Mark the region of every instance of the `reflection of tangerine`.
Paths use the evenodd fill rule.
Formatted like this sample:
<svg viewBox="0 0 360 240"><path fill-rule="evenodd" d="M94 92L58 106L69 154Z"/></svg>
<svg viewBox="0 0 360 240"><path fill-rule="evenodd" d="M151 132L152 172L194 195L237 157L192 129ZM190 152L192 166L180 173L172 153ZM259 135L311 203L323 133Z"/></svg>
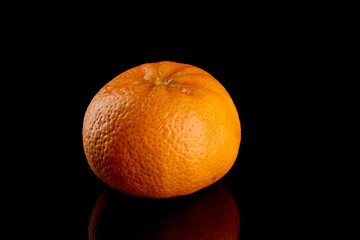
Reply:
<svg viewBox="0 0 360 240"><path fill-rule="evenodd" d="M171 62L161 62L140 65L121 74L108 83L95 95L86 112L83 127L83 140L85 153L91 168L99 178L112 187L131 195L154 198L165 198L190 194L215 182L227 173L234 163L237 156L240 142L240 123L237 111L230 96L222 85L208 73L201 69L190 65Z"/></svg>
<svg viewBox="0 0 360 240"><path fill-rule="evenodd" d="M239 229L239 216L236 204L231 194L224 184L220 182L210 187L188 196L176 198L158 200L134 197L126 195L111 189L105 190L99 197L91 215L89 226L89 240L117 239L188 239L186 240L199 239L219 239L234 240L238 239Z"/></svg>

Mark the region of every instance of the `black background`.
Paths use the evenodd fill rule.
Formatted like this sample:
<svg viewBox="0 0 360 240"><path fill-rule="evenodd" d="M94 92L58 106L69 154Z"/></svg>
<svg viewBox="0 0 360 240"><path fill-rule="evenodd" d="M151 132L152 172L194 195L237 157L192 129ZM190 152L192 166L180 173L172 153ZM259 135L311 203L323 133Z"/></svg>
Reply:
<svg viewBox="0 0 360 240"><path fill-rule="evenodd" d="M257 239L268 235L285 236L294 226L289 219L292 212L303 207L299 202L301 189L296 178L301 167L302 151L298 149L296 136L305 136L307 131L297 123L305 119L299 99L308 80L306 76L318 56L313 50L319 43L313 28L308 28L300 18L291 18L293 12L280 16L268 12L264 6L260 9L251 7L250 12L233 9L220 21L220 16L207 12L198 19L180 18L170 13L160 16L133 21L118 13L103 12L99 15L82 11L83 15L78 17L79 11L56 12L55 17L50 12L29 22L24 20L17 29L23 37L14 39L14 48L18 50L9 61L20 63L17 75L22 85L17 87L24 98L20 123L24 148L16 154L25 154L23 168L25 178L13 188L21 195L18 199L23 207L31 212L27 215L35 227L30 227L36 238L53 239L87 239L87 229L91 212L99 195L107 188L92 172L87 163L82 145L82 122L86 109L92 98L107 82L124 71L144 63L168 60L195 65L212 74L229 92L238 110L242 128L242 139L238 157L233 167L222 180L231 192L238 206L240 217L240 239ZM26 195L17 189L31 190ZM198 13L194 10L190 15L194 17Z"/></svg>

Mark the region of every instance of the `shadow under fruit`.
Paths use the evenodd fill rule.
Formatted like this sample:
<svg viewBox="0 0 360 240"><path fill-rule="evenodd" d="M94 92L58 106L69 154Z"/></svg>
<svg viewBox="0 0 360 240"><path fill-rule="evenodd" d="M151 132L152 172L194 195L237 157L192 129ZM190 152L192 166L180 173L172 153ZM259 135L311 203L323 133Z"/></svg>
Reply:
<svg viewBox="0 0 360 240"><path fill-rule="evenodd" d="M88 232L90 240L121 239L179 239L183 240L202 239L228 239L234 240L238 239L240 224L240 219L236 203L232 195L225 185L220 181L207 188L201 190L193 194L186 196L168 199L151 199L138 197L127 195L110 188L105 189L98 199L93 209L90 219Z"/></svg>

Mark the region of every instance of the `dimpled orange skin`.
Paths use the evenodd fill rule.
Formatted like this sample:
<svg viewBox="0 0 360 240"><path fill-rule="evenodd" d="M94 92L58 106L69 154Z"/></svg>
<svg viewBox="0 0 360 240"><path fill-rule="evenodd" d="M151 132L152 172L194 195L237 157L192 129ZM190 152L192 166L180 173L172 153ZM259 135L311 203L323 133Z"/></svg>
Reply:
<svg viewBox="0 0 360 240"><path fill-rule="evenodd" d="M212 184L224 176L230 169L236 160L240 144L241 134L240 122L236 108L230 96L222 85L207 72L197 67L186 64L165 61L140 65L122 73L105 85L95 96L88 107L84 117L83 130L83 144L86 157L91 168L98 177L109 186L131 195L153 198L165 198L188 195Z"/></svg>

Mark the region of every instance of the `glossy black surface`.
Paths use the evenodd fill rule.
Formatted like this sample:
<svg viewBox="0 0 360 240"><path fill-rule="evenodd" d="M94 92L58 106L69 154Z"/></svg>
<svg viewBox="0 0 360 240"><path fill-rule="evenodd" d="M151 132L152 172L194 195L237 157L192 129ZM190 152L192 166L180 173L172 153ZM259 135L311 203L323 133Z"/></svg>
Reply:
<svg viewBox="0 0 360 240"><path fill-rule="evenodd" d="M22 126L27 130L21 141L26 141L26 155L23 159L26 163L22 169L30 175L15 187L21 196L17 199L23 203L30 221L26 221L37 239L88 239L88 232L92 211L99 197L108 188L92 172L87 164L82 145L82 122L85 111L92 98L102 86L119 74L128 69L147 62L154 62L166 60L191 64L206 70L222 83L231 96L238 110L242 128L242 139L238 157L233 167L221 182L228 190L235 201L240 219L239 239L258 239L274 234L279 237L291 224L286 218L291 210L300 206L288 204L299 196L290 193L298 188L289 181L301 162L296 159L302 157L299 151L293 151L295 144L290 136L306 134L302 129L292 125L292 120L300 117L293 112L298 106L288 99L297 92L296 87L301 75L293 56L303 51L304 46L295 49L291 41L284 41L280 34L268 26L259 24L255 31L252 27L244 28L243 34L234 28L230 31L222 29L185 34L182 30L180 37L174 32L163 35L159 34L151 35L152 31L132 39L125 29L114 34L98 27L95 32L92 27L61 29L55 28L49 31L45 40L34 43L34 48L26 48L23 61L29 63L29 71L20 77L28 78L21 87L25 90L31 86L31 90L24 94L27 112L22 116L26 121ZM152 229L152 211L157 207L161 209L157 219L162 219L161 214L171 210L177 216L182 213L177 207L182 200L169 201L133 198L118 193L125 215L131 215L131 209L138 209L135 205L151 206L150 212L137 210L138 219L116 218L110 216L109 231L119 237L130 240L140 228ZM113 224L123 224L116 233ZM31 190L29 194L23 194L21 189ZM198 199L200 195L196 194L188 198Z"/></svg>
<svg viewBox="0 0 360 240"><path fill-rule="evenodd" d="M47 119L40 125L50 131L45 133L48 142L43 143L42 157L38 159L33 187L33 195L37 200L33 209L39 223L43 227L41 233L49 237L55 234L64 239L87 239L91 215L98 198L108 188L90 170L83 152L81 130L83 117L88 103L101 86L118 74L130 67L141 63L162 60L170 60L189 63L202 67L212 74L227 88L237 107L242 125L242 140L237 161L231 170L221 181L231 194L236 203L240 220L239 226L240 230L239 237L255 236L263 236L268 221L272 221L271 217L267 215L275 198L280 198L276 191L275 180L278 176L275 166L277 157L272 155L271 144L266 143L272 138L267 134L275 134L273 127L268 119L269 110L267 101L261 95L265 89L258 86L259 80L252 78L246 71L242 71L241 64L234 66L224 64L218 60L219 56L215 59L207 61L194 60L190 57L184 58L173 56L149 57L127 59L122 57L120 62L113 58L107 59L103 56L88 59L84 57L80 57L81 65L71 62L77 70L59 73L61 77L56 77L59 86L53 85L55 92L48 92L46 99L41 99L44 109L51 108L47 115ZM111 235L125 239L137 239L139 231L143 233L154 227L154 222L159 216L154 215L154 220L150 219L151 213L158 213L157 208L161 214L166 208L177 208L173 201L167 201L159 200L160 204L151 199L139 199L124 196L125 200L119 202L119 207L123 208L123 215L132 216L133 209L138 210L134 213L138 219L124 217L119 213L118 219L113 215L101 226L111 226L98 236L107 236L110 240ZM151 212L143 212L139 210L144 208L143 204L148 204ZM149 239L158 235L151 230L149 234ZM115 225L120 225L117 233ZM178 216L181 210L176 210ZM48 100L54 101L49 105ZM148 203L156 203L154 206Z"/></svg>

